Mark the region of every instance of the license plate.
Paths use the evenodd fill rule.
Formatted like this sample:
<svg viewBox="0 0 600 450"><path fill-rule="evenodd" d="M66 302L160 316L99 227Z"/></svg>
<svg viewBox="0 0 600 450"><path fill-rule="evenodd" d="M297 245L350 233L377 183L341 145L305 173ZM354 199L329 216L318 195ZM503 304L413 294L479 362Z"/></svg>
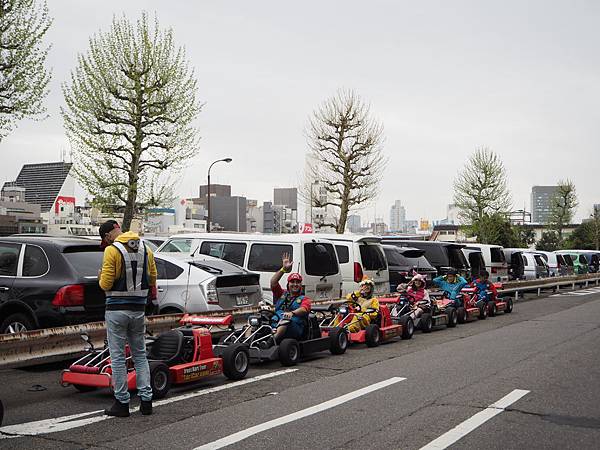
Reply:
<svg viewBox="0 0 600 450"><path fill-rule="evenodd" d="M236 305L238 306L242 306L249 305L249 299L248 295L240 295L236 296Z"/></svg>
<svg viewBox="0 0 600 450"><path fill-rule="evenodd" d="M329 292L331 291L325 290L319 290L318 293L318 298L322 299L326 299L329 298Z"/></svg>

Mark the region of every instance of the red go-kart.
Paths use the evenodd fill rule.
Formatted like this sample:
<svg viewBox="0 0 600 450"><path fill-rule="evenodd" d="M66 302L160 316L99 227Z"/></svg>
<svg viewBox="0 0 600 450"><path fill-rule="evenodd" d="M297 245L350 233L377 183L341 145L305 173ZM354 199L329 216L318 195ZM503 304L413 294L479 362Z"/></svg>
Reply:
<svg viewBox="0 0 600 450"><path fill-rule="evenodd" d="M214 355L210 329L213 325L225 327L230 326L234 316L216 317L206 317L186 315L180 321L181 327L161 333L156 339L149 339L147 353L151 375L151 384L153 391L153 398L159 399L166 396L172 384L181 384L193 382L203 378L223 373L228 379L239 380L246 376L249 364L248 348L241 344L228 346L219 358ZM72 385L78 390L83 392L111 386L112 371L109 350L106 344L102 350L95 350L86 334L81 336L88 342L87 354L61 373L61 384L65 386ZM126 361L128 373L128 387L131 391L136 388L136 375L131 355L127 347L126 352Z"/></svg>
<svg viewBox="0 0 600 450"><path fill-rule="evenodd" d="M374 347L379 345L380 343L402 335L402 326L393 323L388 307L384 305L380 306L378 315L367 327L356 332L349 332L348 327L356 316L359 316L364 313L369 314L376 311L372 309L368 309L363 312L359 304L355 302L349 302L336 306L330 306L332 317L324 320L321 324L321 331L324 336L328 335L332 329L338 327L346 330L350 343L365 343L369 347Z"/></svg>
<svg viewBox="0 0 600 450"><path fill-rule="evenodd" d="M510 297L499 297L492 292L488 290L488 316L495 316L498 312L511 313L513 309L513 299ZM502 283L494 283L494 287L497 289L502 289Z"/></svg>

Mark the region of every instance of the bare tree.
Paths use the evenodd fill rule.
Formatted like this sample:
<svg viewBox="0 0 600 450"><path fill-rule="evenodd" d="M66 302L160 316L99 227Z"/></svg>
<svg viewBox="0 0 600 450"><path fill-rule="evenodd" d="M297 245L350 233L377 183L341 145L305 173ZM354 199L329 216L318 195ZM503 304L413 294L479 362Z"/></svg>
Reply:
<svg viewBox="0 0 600 450"><path fill-rule="evenodd" d="M100 32L91 38L88 54L79 56L77 69L72 73L70 85L63 85L66 107L62 111L65 127L73 147L76 176L102 206L122 207L124 211L123 228L128 229L135 214L147 207L160 205L172 196L172 180L190 158L198 153L197 129L191 124L202 108L197 99L197 88L193 70L189 68L183 47L175 48L172 29L161 30L156 18L153 26L149 25L147 15L143 15L134 25L125 18L115 18L108 33Z"/></svg>
<svg viewBox="0 0 600 450"><path fill-rule="evenodd" d="M483 147L477 149L471 156L468 162L454 181L454 202L460 211L460 215L471 227L473 234L477 235L480 242L489 243L494 237L489 224L497 221L492 219L504 216L508 213L511 207L511 200L505 168L499 156L488 148Z"/></svg>
<svg viewBox="0 0 600 450"><path fill-rule="evenodd" d="M309 147L308 162L301 194L305 200L310 200L312 208L333 208L336 212L333 222L324 225L335 226L337 233L344 233L349 211L353 208L376 199L382 174L387 161L382 149L383 139L383 126L371 116L370 107L352 90L339 90L335 95L325 101L311 116L306 134ZM315 195L312 188L316 182L325 195Z"/></svg>
<svg viewBox="0 0 600 450"><path fill-rule="evenodd" d="M42 102L48 91L47 87L51 77L50 72L44 67L49 48L41 43L52 22L45 2L40 4L35 0L0 0L0 140L8 134L15 126L17 121L27 117L34 118L46 113Z"/></svg>
<svg viewBox="0 0 600 450"><path fill-rule="evenodd" d="M578 204L575 186L573 182L567 179L568 180L560 180L555 194L552 199L551 204L550 223L552 227L558 234L559 242L562 242L564 226L571 222Z"/></svg>

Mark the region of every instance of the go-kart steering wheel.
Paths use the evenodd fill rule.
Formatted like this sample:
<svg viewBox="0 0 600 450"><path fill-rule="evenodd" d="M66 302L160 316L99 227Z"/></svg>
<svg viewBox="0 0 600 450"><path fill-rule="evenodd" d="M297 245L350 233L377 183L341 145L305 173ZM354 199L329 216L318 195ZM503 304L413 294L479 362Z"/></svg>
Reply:
<svg viewBox="0 0 600 450"><path fill-rule="evenodd" d="M353 300L348 300L347 303L350 306L354 309L354 312L361 312L361 305L357 302Z"/></svg>

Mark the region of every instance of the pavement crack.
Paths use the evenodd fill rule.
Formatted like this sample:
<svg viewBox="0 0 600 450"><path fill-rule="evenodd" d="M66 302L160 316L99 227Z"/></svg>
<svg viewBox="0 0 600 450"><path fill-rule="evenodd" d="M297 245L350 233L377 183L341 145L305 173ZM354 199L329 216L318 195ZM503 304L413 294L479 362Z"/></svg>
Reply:
<svg viewBox="0 0 600 450"><path fill-rule="evenodd" d="M589 429L600 429L600 418L580 416L575 416L555 414L548 414L540 413L513 408L506 408L505 411L512 412L529 416L537 417L545 421L558 425L570 426L571 427Z"/></svg>

